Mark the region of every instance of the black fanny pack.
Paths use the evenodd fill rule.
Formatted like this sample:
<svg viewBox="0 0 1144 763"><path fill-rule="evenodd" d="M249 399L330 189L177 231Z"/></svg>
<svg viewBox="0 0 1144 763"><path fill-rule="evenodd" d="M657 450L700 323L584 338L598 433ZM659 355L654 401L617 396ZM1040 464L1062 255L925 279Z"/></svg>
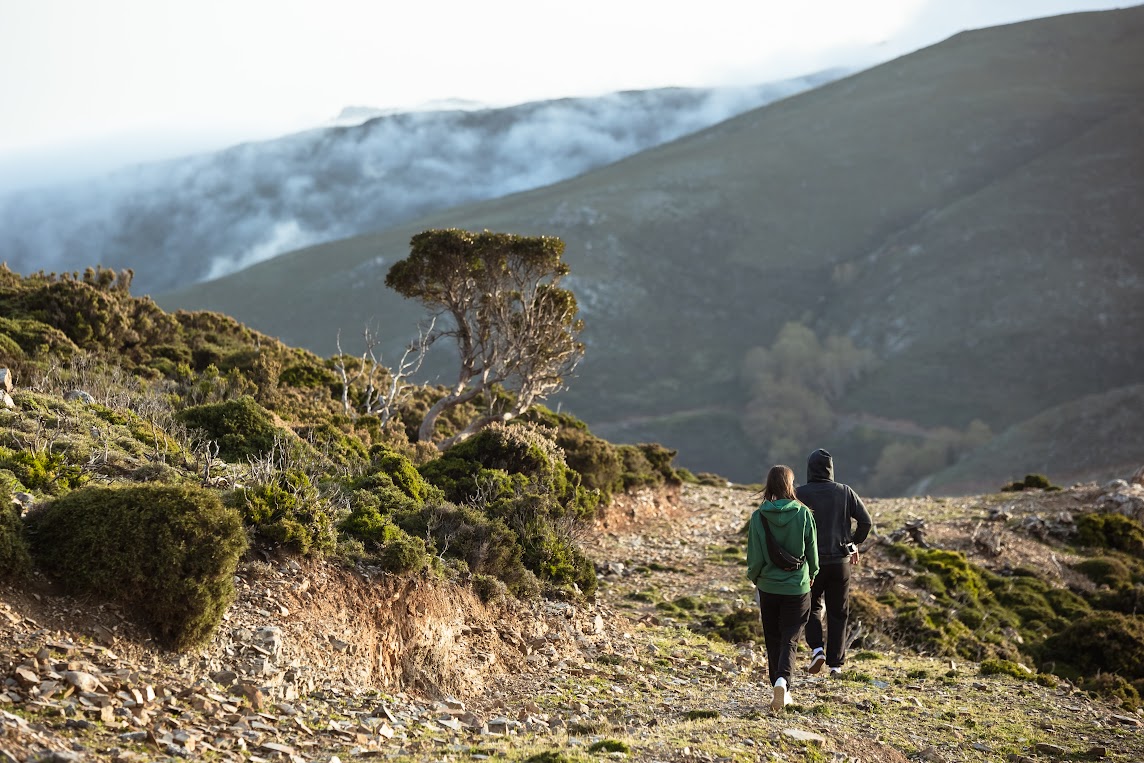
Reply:
<svg viewBox="0 0 1144 763"><path fill-rule="evenodd" d="M772 536L768 521L760 509L759 514L762 521L768 553L772 562L783 571L795 571L801 569L805 562L805 555L796 558L780 545Z"/></svg>

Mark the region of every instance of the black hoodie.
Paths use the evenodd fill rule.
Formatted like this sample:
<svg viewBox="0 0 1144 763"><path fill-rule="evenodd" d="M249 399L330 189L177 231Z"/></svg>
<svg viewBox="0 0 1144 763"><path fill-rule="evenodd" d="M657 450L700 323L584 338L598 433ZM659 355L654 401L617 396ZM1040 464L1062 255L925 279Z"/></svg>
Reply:
<svg viewBox="0 0 1144 763"><path fill-rule="evenodd" d="M807 467L807 484L796 488L796 497L811 509L815 518L820 561L822 565L844 563L850 556L846 549L847 544L864 542L872 527L872 520L861 499L849 486L834 481L832 456L826 450L818 449L809 456ZM856 521L857 525L852 534L851 528L852 523Z"/></svg>

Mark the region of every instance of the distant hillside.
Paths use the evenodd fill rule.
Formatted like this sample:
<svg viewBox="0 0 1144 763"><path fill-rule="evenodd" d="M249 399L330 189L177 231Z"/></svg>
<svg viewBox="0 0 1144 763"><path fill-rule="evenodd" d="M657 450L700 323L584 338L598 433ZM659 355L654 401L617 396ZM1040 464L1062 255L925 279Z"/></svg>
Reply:
<svg viewBox="0 0 1144 763"><path fill-rule="evenodd" d="M529 103L508 108L454 109L387 114L356 125L313 130L273 140L248 143L218 152L131 167L91 181L0 195L0 257L18 272L82 270L92 264L136 270L135 288L142 292L167 290L229 273L298 247L383 229L434 210L549 184L687 134L747 110L834 79L840 70L755 86L713 89L665 89L616 93L600 97Z"/></svg>
<svg viewBox="0 0 1144 763"><path fill-rule="evenodd" d="M1144 360L1136 351L1144 325L1144 7L1064 16L960 34L945 42L550 187L427 216L382 233L295 252L230 277L161 298L164 306L218 309L290 342L329 352L334 335L377 320L393 352L410 333L419 312L381 284L388 266L407 254L410 235L427 227L459 227L562 236L586 322L587 356L563 401L606 437L625 441L656 440L679 449L682 464L748 481L779 458L800 467L806 451L823 444L836 453L842 478L890 495L946 467L993 436L1052 407L1144 380ZM1126 461L1144 460L1144 434L1122 443ZM1084 430L1069 437L1077 450L1093 445ZM1144 425L1144 410L1123 413Z"/></svg>

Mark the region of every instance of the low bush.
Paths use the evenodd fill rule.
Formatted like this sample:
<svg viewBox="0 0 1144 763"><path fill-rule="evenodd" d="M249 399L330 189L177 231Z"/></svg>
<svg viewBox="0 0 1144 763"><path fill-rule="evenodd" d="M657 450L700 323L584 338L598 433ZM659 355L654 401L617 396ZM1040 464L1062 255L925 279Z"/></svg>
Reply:
<svg viewBox="0 0 1144 763"><path fill-rule="evenodd" d="M1074 681L1083 676L1094 676L1099 673L1116 673L1129 682L1144 678L1144 616L1123 614L1115 612L1096 612L1073 622L1059 632L1047 638L1038 651L1038 658L1041 664L1056 673Z"/></svg>
<svg viewBox="0 0 1144 763"><path fill-rule="evenodd" d="M1144 557L1144 526L1131 518L1120 514L1098 513L1081 514L1076 521L1078 542L1087 547L1120 551L1139 557Z"/></svg>
<svg viewBox="0 0 1144 763"><path fill-rule="evenodd" d="M1132 573L1128 566L1121 560L1111 557L1098 557L1084 560L1075 564L1074 568L1088 577L1095 583L1099 585L1106 585L1113 589L1131 586L1133 581Z"/></svg>
<svg viewBox="0 0 1144 763"><path fill-rule="evenodd" d="M1023 680L1033 680L1036 675L1035 671L1030 670L1015 662L1007 660L997 659L988 659L981 662L979 670L981 675L1006 675Z"/></svg>
<svg viewBox="0 0 1144 763"><path fill-rule="evenodd" d="M11 492L6 481L0 479L0 580L19 577L30 571L31 563L27 542L24 536L24 527L17 507L13 502Z"/></svg>
<svg viewBox="0 0 1144 763"><path fill-rule="evenodd" d="M240 511L244 522L251 528L256 538L268 544L284 546L299 553L324 555L334 550L338 540L330 505L308 475L298 470L287 469L274 474L268 481L236 489L227 498L228 504Z"/></svg>
<svg viewBox="0 0 1144 763"><path fill-rule="evenodd" d="M725 641L732 643L741 643L750 642L763 643L763 633L759 610L753 607L737 609L730 613L725 615L712 614L702 620L700 628Z"/></svg>
<svg viewBox="0 0 1144 763"><path fill-rule="evenodd" d="M1060 491L1060 487L1051 483L1051 482L1046 476L1039 474L1027 474L1023 480L1010 483L1001 487L1001 492L1017 492L1029 489L1039 489L1049 491Z"/></svg>
<svg viewBox="0 0 1144 763"><path fill-rule="evenodd" d="M78 464L71 464L63 453L49 450L16 450L0 447L0 468L11 471L24 489L54 495L63 493L81 486L88 481L89 476Z"/></svg>
<svg viewBox="0 0 1144 763"><path fill-rule="evenodd" d="M681 481L671 464L677 452L666 448L657 443L644 443L636 445L619 445L617 449L623 464L622 482L625 490L631 490L648 487L654 488L665 484L678 485Z"/></svg>
<svg viewBox="0 0 1144 763"><path fill-rule="evenodd" d="M233 462L259 457L273 449L278 431L269 413L249 396L243 396L238 398L219 403L208 403L185 408L177 414L178 419L190 429L199 429L219 445L219 455L222 459Z"/></svg>
<svg viewBox="0 0 1144 763"><path fill-rule="evenodd" d="M179 650L205 642L234 598L233 578L238 560L247 545L239 513L223 506L215 493L195 487L139 486L125 488L83 487L55 500L30 516L28 534L35 562L73 592L95 594L122 602L162 645Z"/></svg>

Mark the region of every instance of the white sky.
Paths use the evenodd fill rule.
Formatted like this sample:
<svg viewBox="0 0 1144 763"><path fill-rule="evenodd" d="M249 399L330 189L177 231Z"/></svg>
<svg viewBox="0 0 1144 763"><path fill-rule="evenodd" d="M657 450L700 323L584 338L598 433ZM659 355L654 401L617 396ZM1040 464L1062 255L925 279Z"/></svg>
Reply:
<svg viewBox="0 0 1144 763"><path fill-rule="evenodd" d="M759 83L835 66L873 63L940 40L962 29L1072 11L1105 9L1116 5L1095 0L696 0L577 0L573 2L546 0L0 0L0 154L11 156L128 135L176 142L194 134L257 138L313 126L334 117L344 105L407 106L454 97L499 104L651 87Z"/></svg>

